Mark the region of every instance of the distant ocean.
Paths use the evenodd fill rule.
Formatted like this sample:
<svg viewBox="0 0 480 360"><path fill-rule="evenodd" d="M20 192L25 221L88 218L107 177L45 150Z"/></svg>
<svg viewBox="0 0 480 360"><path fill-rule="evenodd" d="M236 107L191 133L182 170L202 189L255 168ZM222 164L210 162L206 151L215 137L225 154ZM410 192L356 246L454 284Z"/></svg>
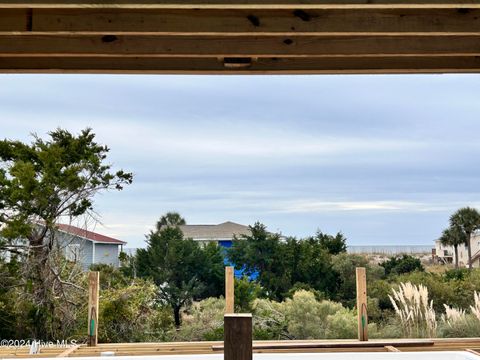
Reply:
<svg viewBox="0 0 480 360"><path fill-rule="evenodd" d="M426 253L430 254L434 245L434 244L430 245L383 245L361 246L347 246L347 252L357 254L385 254L389 255L404 254L421 254Z"/></svg>

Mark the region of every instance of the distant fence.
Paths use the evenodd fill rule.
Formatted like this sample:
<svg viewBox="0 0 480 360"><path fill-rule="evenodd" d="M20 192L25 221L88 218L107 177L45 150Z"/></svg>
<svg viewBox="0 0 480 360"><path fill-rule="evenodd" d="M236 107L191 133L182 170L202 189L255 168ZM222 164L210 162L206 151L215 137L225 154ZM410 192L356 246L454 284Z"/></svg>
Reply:
<svg viewBox="0 0 480 360"><path fill-rule="evenodd" d="M378 254L387 255L410 254L422 254L426 253L431 254L432 248L434 248L433 243L431 246L427 245L410 245L398 246L394 245L390 246L347 246L347 253L360 254Z"/></svg>

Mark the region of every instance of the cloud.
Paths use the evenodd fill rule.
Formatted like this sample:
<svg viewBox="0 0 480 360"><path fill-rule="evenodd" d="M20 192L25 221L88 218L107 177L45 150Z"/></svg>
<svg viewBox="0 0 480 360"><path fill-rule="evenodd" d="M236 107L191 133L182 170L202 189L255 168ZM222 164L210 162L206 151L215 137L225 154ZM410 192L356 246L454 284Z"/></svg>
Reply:
<svg viewBox="0 0 480 360"><path fill-rule="evenodd" d="M0 138L7 137L28 141L31 131L42 135L58 126L77 131L88 126L93 127L98 141L111 147L109 159L116 166L135 173L135 182L121 192L113 192L96 198L96 207L103 216L104 233L130 241L129 246L142 245L144 236L163 212L177 209L191 222L215 223L227 220L249 223L259 220L289 235L309 235L318 227L330 231L343 230L355 243L425 243L436 237L448 221L449 213L461 206L480 204L478 157L480 153L480 133L479 75L417 76L312 76L230 77L162 76L56 76L0 75Z"/></svg>
<svg viewBox="0 0 480 360"><path fill-rule="evenodd" d="M291 213L320 213L346 211L369 212L389 212L393 211L404 212L444 211L452 208L453 204L440 204L426 203L407 201L328 201L302 200L304 201L292 201L281 205L279 210L276 211Z"/></svg>

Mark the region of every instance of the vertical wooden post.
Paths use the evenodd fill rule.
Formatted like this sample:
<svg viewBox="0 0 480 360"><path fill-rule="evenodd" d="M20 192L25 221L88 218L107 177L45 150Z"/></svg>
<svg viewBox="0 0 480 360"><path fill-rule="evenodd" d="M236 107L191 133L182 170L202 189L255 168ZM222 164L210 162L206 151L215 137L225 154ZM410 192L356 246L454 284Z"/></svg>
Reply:
<svg viewBox="0 0 480 360"><path fill-rule="evenodd" d="M252 360L252 314L224 314L224 360Z"/></svg>
<svg viewBox="0 0 480 360"><path fill-rule="evenodd" d="M225 269L225 314L233 314L234 312L234 267L230 266L226 266Z"/></svg>
<svg viewBox="0 0 480 360"><path fill-rule="evenodd" d="M88 315L88 346L96 346L98 342L98 320L99 298L99 272L89 272L89 292Z"/></svg>
<svg viewBox="0 0 480 360"><path fill-rule="evenodd" d="M366 275L366 269L362 267L356 267L356 284L357 302L358 324L358 341L368 341L368 326L367 303Z"/></svg>

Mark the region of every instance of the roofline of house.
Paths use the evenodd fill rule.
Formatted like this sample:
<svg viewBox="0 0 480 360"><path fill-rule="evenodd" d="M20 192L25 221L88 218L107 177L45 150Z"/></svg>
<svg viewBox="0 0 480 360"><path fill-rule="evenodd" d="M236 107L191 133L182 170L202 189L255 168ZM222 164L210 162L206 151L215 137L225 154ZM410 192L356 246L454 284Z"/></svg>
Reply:
<svg viewBox="0 0 480 360"><path fill-rule="evenodd" d="M99 241L87 238L87 237L78 234L74 234L64 230L57 228L57 231L59 231L72 236L76 236L81 238L85 240L100 244L107 244L124 245L128 243L121 240L115 239L115 240L119 242L111 242Z"/></svg>
<svg viewBox="0 0 480 360"><path fill-rule="evenodd" d="M228 238L224 237L220 238L200 238L186 237L186 239L191 239L195 241L231 241L235 239L232 237Z"/></svg>

